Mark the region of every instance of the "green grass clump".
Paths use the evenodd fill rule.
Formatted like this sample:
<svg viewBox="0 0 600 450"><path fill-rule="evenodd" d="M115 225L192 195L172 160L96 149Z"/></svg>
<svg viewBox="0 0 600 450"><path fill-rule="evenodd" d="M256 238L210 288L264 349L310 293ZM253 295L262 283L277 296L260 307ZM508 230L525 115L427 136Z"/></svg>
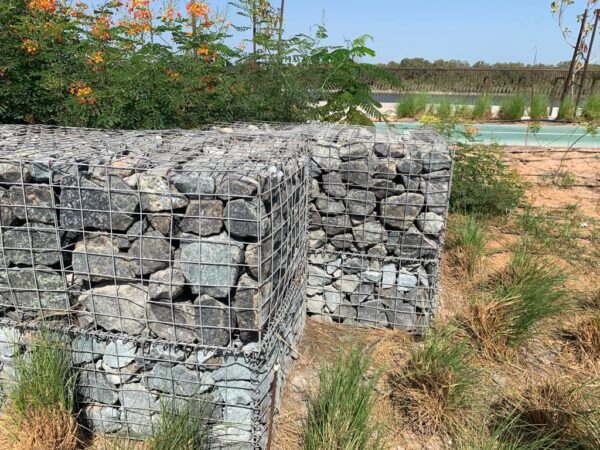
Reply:
<svg viewBox="0 0 600 450"><path fill-rule="evenodd" d="M529 117L533 120L538 120L547 119L549 115L549 107L550 103L549 98L543 95L539 94L533 97L531 103L529 113Z"/></svg>
<svg viewBox="0 0 600 450"><path fill-rule="evenodd" d="M447 247L455 263L463 269L468 275L472 276L477 272L481 265L485 253L486 227L485 223L470 214L466 216L454 216L449 223L449 238L447 242Z"/></svg>
<svg viewBox="0 0 600 450"><path fill-rule="evenodd" d="M372 414L376 401L374 396L376 379L367 377L370 360L361 347L354 347L346 355L341 355L336 362L322 367L320 373L320 383L318 392L309 400L307 422L303 437L303 449L308 450L321 450L325 449L348 450L379 450L383 448L381 433L381 427L372 420Z"/></svg>
<svg viewBox="0 0 600 450"><path fill-rule="evenodd" d="M397 116L400 118L414 118L426 112L427 108L427 96L424 94L412 94L401 98L397 106Z"/></svg>
<svg viewBox="0 0 600 450"><path fill-rule="evenodd" d="M474 106L472 114L472 118L475 120L480 120L487 119L491 117L491 113L492 101L491 97L487 95L482 96L478 97Z"/></svg>
<svg viewBox="0 0 600 450"><path fill-rule="evenodd" d="M502 159L502 148L496 145L486 145L479 144L458 146L456 151L453 178L453 185L450 202L453 212L464 212L495 216L500 215L518 206L524 194L525 186L514 170L510 169Z"/></svg>
<svg viewBox="0 0 600 450"><path fill-rule="evenodd" d="M455 114L454 114L457 118L465 120L469 120L473 119L473 115L474 107L469 105L457 105L455 109Z"/></svg>
<svg viewBox="0 0 600 450"><path fill-rule="evenodd" d="M436 106L435 112L435 116L443 120L444 119L448 119L452 117L453 113L453 107L451 102L447 99L443 99L437 107Z"/></svg>
<svg viewBox="0 0 600 450"><path fill-rule="evenodd" d="M527 100L523 94L516 94L506 98L501 101L499 113L499 117L504 120L521 120L525 112L527 105Z"/></svg>
<svg viewBox="0 0 600 450"><path fill-rule="evenodd" d="M570 96L566 96L561 102L558 113L557 118L558 120L569 121L574 121L576 117L575 104L574 99Z"/></svg>
<svg viewBox="0 0 600 450"><path fill-rule="evenodd" d="M415 424L417 428L429 432L442 432L452 434L460 430L478 409L479 402L476 390L479 380L479 373L470 363L473 352L467 340L457 340L454 336L454 330L449 327L429 333L422 345L412 350L407 364L396 372L392 373L389 381L392 391L391 396L394 406Z"/></svg>
<svg viewBox="0 0 600 450"><path fill-rule="evenodd" d="M588 99L584 105L582 112L582 116L588 121L595 122L600 120L600 95L591 95Z"/></svg>
<svg viewBox="0 0 600 450"><path fill-rule="evenodd" d="M204 447L207 435L207 428L205 423L202 419L201 408L197 408L199 400L193 399L185 402L181 401L166 401L161 404L161 410L160 421L157 427L154 429L151 437L147 443L147 450L192 450Z"/></svg>

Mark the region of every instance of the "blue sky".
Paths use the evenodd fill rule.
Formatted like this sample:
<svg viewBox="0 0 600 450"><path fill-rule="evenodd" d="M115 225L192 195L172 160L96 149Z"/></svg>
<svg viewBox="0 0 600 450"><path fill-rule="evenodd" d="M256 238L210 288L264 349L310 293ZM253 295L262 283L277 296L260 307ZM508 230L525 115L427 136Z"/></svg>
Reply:
<svg viewBox="0 0 600 450"><path fill-rule="evenodd" d="M338 43L362 34L370 34L375 38L371 45L377 52L376 62L386 62L407 57L421 57L432 60L439 59L455 59L466 60L472 63L481 60L489 62L518 62L532 63L536 46L539 63L554 63L570 59L572 51L563 40L556 21L550 11L550 0L432 0L426 1L404 0L286 0L286 26L289 33L307 32L310 26L320 22L323 17L331 37L331 42ZM584 1L578 0L570 13L574 16L584 8ZM210 5L223 7L227 5L228 0L212 0ZM279 0L272 1L279 5Z"/></svg>

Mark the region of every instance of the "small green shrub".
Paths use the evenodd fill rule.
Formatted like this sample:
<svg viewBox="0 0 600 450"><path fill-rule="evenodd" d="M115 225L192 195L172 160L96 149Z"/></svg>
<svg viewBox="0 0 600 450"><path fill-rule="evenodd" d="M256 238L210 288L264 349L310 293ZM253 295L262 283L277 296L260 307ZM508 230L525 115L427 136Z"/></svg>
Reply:
<svg viewBox="0 0 600 450"><path fill-rule="evenodd" d="M475 392L479 379L478 371L469 363L473 353L468 341L456 339L452 328L443 328L429 334L422 345L412 350L406 366L391 374L389 381L392 391L391 395L394 406L414 422L418 428L433 432L439 431L451 433L457 432L469 418L475 417L471 413L478 410L479 403Z"/></svg>
<svg viewBox="0 0 600 450"><path fill-rule="evenodd" d="M491 97L487 95L482 96L478 97L474 106L472 114L472 118L475 120L481 120L490 118L491 114L492 101Z"/></svg>
<svg viewBox="0 0 600 450"><path fill-rule="evenodd" d="M157 427L155 428L149 441L148 450L192 450L200 448L204 448L205 441L207 436L207 428L205 423L202 419L203 414L201 414L202 407L196 399L184 402L180 400L166 401L161 404L161 410L160 421Z"/></svg>
<svg viewBox="0 0 600 450"><path fill-rule="evenodd" d="M549 107L550 103L548 97L538 94L533 97L530 108L529 113L529 117L533 120L538 120L547 119L549 115Z"/></svg>
<svg viewBox="0 0 600 450"><path fill-rule="evenodd" d="M451 118L453 115L453 106L451 102L447 99L443 99L437 107L436 106L435 114L438 118L442 119L442 120Z"/></svg>
<svg viewBox="0 0 600 450"><path fill-rule="evenodd" d="M596 121L600 120L600 95L591 95L588 99L584 105L582 112L582 116L588 121Z"/></svg>
<svg viewBox="0 0 600 450"><path fill-rule="evenodd" d="M510 120L514 121L521 120L525 112L527 106L527 102L526 97L522 94L516 94L503 99L500 104L499 117L504 120Z"/></svg>
<svg viewBox="0 0 600 450"><path fill-rule="evenodd" d="M469 120L473 118L474 112L474 107L469 105L457 105L455 109L455 116L460 119L467 120Z"/></svg>
<svg viewBox="0 0 600 450"><path fill-rule="evenodd" d="M371 416L375 405L375 391L376 377L367 377L370 360L361 347L354 347L349 352L347 356L341 355L335 363L322 366L320 373L320 383L318 392L309 400L307 422L303 437L303 449L308 450L321 450L325 449L348 450L379 450L383 448L380 426L373 421Z"/></svg>
<svg viewBox="0 0 600 450"><path fill-rule="evenodd" d="M449 224L449 238L447 242L447 247L454 260L468 275L473 276L479 269L484 256L485 248L486 225L481 221L472 215L465 216L453 216Z"/></svg>
<svg viewBox="0 0 600 450"><path fill-rule="evenodd" d="M484 215L499 215L518 206L525 190L525 184L519 178L515 171L511 170L502 160L502 152L501 147L494 145L458 145L456 152L453 177L453 185L450 202L453 212L471 212Z"/></svg>
<svg viewBox="0 0 600 450"><path fill-rule="evenodd" d="M557 119L565 121L574 121L576 117L575 104L573 98L570 96L566 96L561 102L558 113Z"/></svg>
<svg viewBox="0 0 600 450"><path fill-rule="evenodd" d="M400 118L414 118L421 114L425 113L427 109L427 96L424 94L412 94L401 98L397 106L397 116Z"/></svg>

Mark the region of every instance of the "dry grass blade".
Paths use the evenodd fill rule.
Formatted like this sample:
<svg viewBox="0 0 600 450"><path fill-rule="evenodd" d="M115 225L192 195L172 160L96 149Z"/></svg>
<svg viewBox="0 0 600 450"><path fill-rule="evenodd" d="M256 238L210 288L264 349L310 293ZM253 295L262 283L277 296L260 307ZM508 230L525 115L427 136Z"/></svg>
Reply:
<svg viewBox="0 0 600 450"><path fill-rule="evenodd" d="M600 358L600 313L592 316L587 315L579 318L569 327L563 330L563 334L573 345L582 357L590 357L595 360Z"/></svg>

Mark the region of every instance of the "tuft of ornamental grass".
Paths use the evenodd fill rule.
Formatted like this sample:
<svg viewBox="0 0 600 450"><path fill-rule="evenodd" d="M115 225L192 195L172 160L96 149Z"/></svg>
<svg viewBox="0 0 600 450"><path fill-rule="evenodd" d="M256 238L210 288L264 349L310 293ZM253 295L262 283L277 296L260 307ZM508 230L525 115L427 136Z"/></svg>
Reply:
<svg viewBox="0 0 600 450"><path fill-rule="evenodd" d="M187 401L176 401L174 400L161 403L161 409L160 422L154 429L151 437L146 443L146 450L193 450L199 448L204 448L208 432L205 422L196 407L195 400Z"/></svg>
<svg viewBox="0 0 600 450"><path fill-rule="evenodd" d="M588 121L595 122L600 120L600 95L596 94L589 97L585 103L582 110L582 115L584 119Z"/></svg>
<svg viewBox="0 0 600 450"><path fill-rule="evenodd" d="M7 395L7 403L0 418L0 448L9 448L35 450L49 449L66 450L76 449L80 445L79 430L73 410L77 375L71 368L70 350L64 342L48 331L41 331L31 344L32 351L15 356L15 380L9 387Z"/></svg>
<svg viewBox="0 0 600 450"><path fill-rule="evenodd" d="M499 118L504 120L508 120L515 121L521 120L525 112L527 106L527 102L526 97L522 94L516 94L505 98L500 102Z"/></svg>
<svg viewBox="0 0 600 450"><path fill-rule="evenodd" d="M418 94L412 94L402 97L398 103L396 111L399 118L414 118L419 116L427 111L427 98L426 94L420 93Z"/></svg>
<svg viewBox="0 0 600 450"><path fill-rule="evenodd" d="M563 330L563 335L570 341L577 351L582 357L590 357L595 360L600 359L600 311L595 314L582 316L578 318L568 327Z"/></svg>
<svg viewBox="0 0 600 450"><path fill-rule="evenodd" d="M479 373L471 364L473 353L472 348L466 339L456 340L452 327L430 332L421 345L412 350L406 365L390 375L388 380L391 390L390 396L394 407L412 421L416 429L432 433L440 432L452 435L457 432L476 416L474 412L478 411L480 392L477 392Z"/></svg>
<svg viewBox="0 0 600 450"><path fill-rule="evenodd" d="M492 98L488 95L483 95L478 97L475 103L472 113L472 118L475 120L479 120L490 119L492 112L491 110L492 106Z"/></svg>
<svg viewBox="0 0 600 450"><path fill-rule="evenodd" d="M472 278L481 268L485 252L486 240L486 225L481 221L471 214L466 216L455 216L449 223L449 234L447 242L447 247L453 262Z"/></svg>
<svg viewBox="0 0 600 450"><path fill-rule="evenodd" d="M375 387L378 377L368 377L370 358L361 347L356 346L350 349L347 355L340 355L336 362L322 365L319 377L320 383L318 391L309 399L307 421L303 437L303 450L314 450L333 449L340 450L379 450L383 448L381 426L371 419L375 405Z"/></svg>
<svg viewBox="0 0 600 450"><path fill-rule="evenodd" d="M455 112L454 114L457 118L465 120L469 120L473 119L473 115L474 107L469 105L456 105Z"/></svg>
<svg viewBox="0 0 600 450"><path fill-rule="evenodd" d="M503 354L516 349L532 337L544 320L558 315L565 311L567 294L563 287L567 275L549 261L532 255L525 248L514 253L506 267L491 277L487 284L485 294L478 298L466 307L459 317L459 323L472 339L485 351L492 355Z"/></svg>
<svg viewBox="0 0 600 450"><path fill-rule="evenodd" d="M529 386L520 393L505 397L496 406L499 416L503 421L510 420L515 424L503 433L502 438L508 442L538 442L545 439L550 444L547 448L554 450L591 450L600 448L600 401L597 382L580 384L571 380L559 379L553 377L539 384Z"/></svg>
<svg viewBox="0 0 600 450"><path fill-rule="evenodd" d="M575 121L576 118L575 103L571 96L567 96L561 101L558 112L557 119L570 122Z"/></svg>
<svg viewBox="0 0 600 450"><path fill-rule="evenodd" d="M453 105L449 100L444 98L440 102L440 104L436 106L435 111L435 116L443 120L446 119L450 119L453 115Z"/></svg>
<svg viewBox="0 0 600 450"><path fill-rule="evenodd" d="M550 103L549 99L545 95L537 94L532 99L529 111L529 115L530 119L534 120L538 120L547 119L549 115L549 111Z"/></svg>

